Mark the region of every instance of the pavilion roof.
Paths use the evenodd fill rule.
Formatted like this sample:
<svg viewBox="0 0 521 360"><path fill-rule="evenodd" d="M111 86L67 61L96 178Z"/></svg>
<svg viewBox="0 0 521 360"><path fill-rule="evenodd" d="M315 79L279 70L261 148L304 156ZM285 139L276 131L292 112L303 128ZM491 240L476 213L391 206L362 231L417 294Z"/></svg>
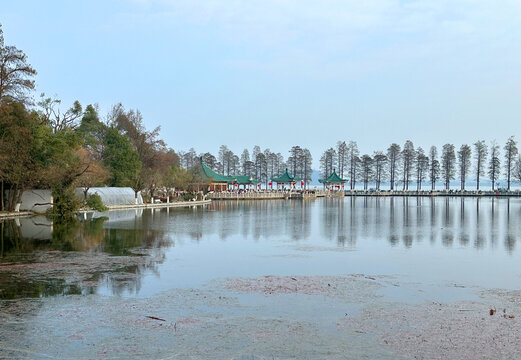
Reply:
<svg viewBox="0 0 521 360"><path fill-rule="evenodd" d="M211 181L216 182L224 182L228 184L236 183L239 184L257 184L258 182L253 179L253 178L249 176L233 175L222 175L217 173L205 164L201 157L200 162L202 169L203 177Z"/></svg>
<svg viewBox="0 0 521 360"><path fill-rule="evenodd" d="M319 182L327 184L328 183L344 183L348 181L345 179L340 178L337 174L336 171L334 171L325 179L319 179Z"/></svg>
<svg viewBox="0 0 521 360"><path fill-rule="evenodd" d="M278 183L290 183L302 180L291 176L288 171L287 168L285 172L285 173L278 177L272 177L271 180Z"/></svg>

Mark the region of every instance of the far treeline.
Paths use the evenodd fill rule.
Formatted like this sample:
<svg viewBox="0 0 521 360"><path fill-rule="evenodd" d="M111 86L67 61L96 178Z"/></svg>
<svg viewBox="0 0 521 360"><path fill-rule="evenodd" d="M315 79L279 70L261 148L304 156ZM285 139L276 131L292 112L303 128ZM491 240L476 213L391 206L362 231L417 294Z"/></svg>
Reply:
<svg viewBox="0 0 521 360"><path fill-rule="evenodd" d="M144 190L152 197L158 189L189 189L196 174L187 171L179 166L179 156L159 138L159 127L151 131L144 128L142 114L137 110L126 110L122 104L115 104L102 121L96 105L87 105L84 109L77 100L68 109L63 111L60 100L42 94L36 103L30 95L35 86L34 77L37 73L28 62L25 53L14 46L5 45L2 29L0 25L0 202L2 211L16 210L25 189L52 189L54 213L60 216L71 216L81 204L75 194L75 187L85 188L85 199L88 189L95 186L106 186L130 187L137 193Z"/></svg>
<svg viewBox="0 0 521 360"><path fill-rule="evenodd" d="M422 190L422 183L430 182L431 191L435 189L436 183L442 182L446 190L449 190L451 180L459 179L461 190L466 190L466 179L472 178L476 183L476 190L480 190L480 179L487 177L491 182L491 189L494 190L499 178L504 174L507 185L506 190L510 191L512 181L521 181L521 158L518 154L517 143L512 135L504 144L503 165L501 159L500 146L493 140L488 147L484 140L479 140L472 144L462 144L458 150L453 144L442 145L440 157L436 146L432 146L427 154L421 147L415 148L412 141L407 140L402 149L399 144L393 143L384 151L376 151L371 155L367 154L361 155L356 142L352 141L348 143L341 141L324 152L320 160L321 169L323 177L335 170L340 177L349 179L350 188L354 189L357 181L362 182L366 191L370 183L374 183L377 190L380 190L382 182L389 181L390 190L409 190L410 185L416 183L415 190Z"/></svg>
<svg viewBox="0 0 521 360"><path fill-rule="evenodd" d="M502 166L500 146L492 141L488 147L483 139L469 145L463 144L457 151L453 144L442 145L440 156L436 146L432 146L427 155L421 147L415 148L411 140L406 141L402 148L399 144L393 143L384 151L376 151L371 155L360 155L356 141L338 141L336 147L331 147L324 152L320 159L321 176L325 179L334 172L349 184L350 189L354 189L357 182L362 183L366 191L371 183L380 191L382 183L389 181L389 190L423 190L422 185L428 182L432 191L441 181L449 191L451 180L459 179L461 190L466 190L466 180L470 178L476 180L476 190L480 190L480 180L487 177L491 182L491 189L495 190L499 178L504 174L507 185L506 191L510 191L512 181L521 182L521 158L518 153L517 143L512 135L506 142L503 155L504 161ZM180 165L186 169L195 168L201 158L212 170L225 175L245 175L267 185L271 178L279 176L287 170L290 175L307 183L311 182L312 168L312 156L308 149L297 146L291 147L287 161L280 153L271 152L269 148L262 151L259 146L255 146L251 153L245 148L239 156L222 144L217 157L210 153L198 154L193 148L186 152L179 151Z"/></svg>

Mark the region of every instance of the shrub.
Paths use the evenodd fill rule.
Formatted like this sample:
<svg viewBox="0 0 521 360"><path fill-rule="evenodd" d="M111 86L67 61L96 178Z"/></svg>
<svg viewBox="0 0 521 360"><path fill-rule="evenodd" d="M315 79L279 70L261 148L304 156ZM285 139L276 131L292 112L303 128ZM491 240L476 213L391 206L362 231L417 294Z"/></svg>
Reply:
<svg viewBox="0 0 521 360"><path fill-rule="evenodd" d="M102 212L108 210L108 208L104 205L100 196L96 193L93 194L88 196L86 203L88 207L100 212Z"/></svg>
<svg viewBox="0 0 521 360"><path fill-rule="evenodd" d="M52 212L50 216L59 218L65 221L75 218L76 213L80 206L80 203L77 198L73 186L65 186L58 185L52 189L53 201L53 207Z"/></svg>
<svg viewBox="0 0 521 360"><path fill-rule="evenodd" d="M184 195L183 193L183 199L186 201L190 201L195 198L196 198L196 195L194 194L189 193L185 193Z"/></svg>

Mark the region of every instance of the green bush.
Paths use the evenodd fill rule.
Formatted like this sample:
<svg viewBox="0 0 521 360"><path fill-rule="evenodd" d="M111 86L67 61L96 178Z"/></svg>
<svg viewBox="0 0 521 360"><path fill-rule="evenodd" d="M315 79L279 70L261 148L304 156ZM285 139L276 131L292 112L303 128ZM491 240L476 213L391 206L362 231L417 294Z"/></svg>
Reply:
<svg viewBox="0 0 521 360"><path fill-rule="evenodd" d="M65 221L67 221L74 218L81 204L76 197L76 195L73 186L66 186L58 185L52 188L53 202L53 207L51 215L53 217L59 218Z"/></svg>
<svg viewBox="0 0 521 360"><path fill-rule="evenodd" d="M101 212L108 210L108 208L104 205L100 196L96 193L93 194L88 196L86 203L86 206L95 210Z"/></svg>
<svg viewBox="0 0 521 360"><path fill-rule="evenodd" d="M183 199L186 201L190 201L195 198L196 198L196 195L194 194L189 193L185 193L184 195L183 193Z"/></svg>

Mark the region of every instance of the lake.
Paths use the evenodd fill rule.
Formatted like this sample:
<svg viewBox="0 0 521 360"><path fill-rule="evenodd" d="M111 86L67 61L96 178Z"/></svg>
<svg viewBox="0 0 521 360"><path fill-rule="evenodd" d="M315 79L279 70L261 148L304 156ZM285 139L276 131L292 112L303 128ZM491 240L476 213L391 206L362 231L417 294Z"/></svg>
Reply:
<svg viewBox="0 0 521 360"><path fill-rule="evenodd" d="M243 315L243 307L249 307L251 317L316 322L320 332L329 332L341 312L361 316L367 304L399 304L412 307L433 303L455 304L461 302L479 303L485 290L517 291L520 283L521 199L471 198L347 197L318 199L313 201L285 200L259 201L217 201L202 207L168 209L111 211L91 219L83 219L74 225L52 224L48 219L36 217L4 222L0 250L0 298L3 302L0 313L9 320L14 314L7 310L16 305L38 302L38 307L67 307L78 301L96 301L97 306L117 307L121 304L143 304L159 301L157 308L175 317L172 312L180 311L199 322L202 312L214 312L222 319L234 319ZM171 301L179 307L167 311L158 299L189 291L219 292L219 298L233 298L234 304L225 309L219 305L203 303L196 309L187 309L185 302L196 301L188 295ZM349 286L351 299L335 294L322 296L318 279L325 280L330 288L336 280L339 289ZM384 346L381 353L371 350L374 357L397 358L408 355ZM359 356L381 333L374 329L371 339L358 340ZM36 315L29 310L15 315L27 321ZM292 290L286 282L301 282L303 287ZM358 293L362 288L365 292L376 281L379 287L370 293ZM262 356L263 348L256 348L252 356ZM60 355L63 349L57 347L47 351ZM17 349L8 355L25 358ZM340 341L332 340L331 347L340 348ZM284 358L282 350L271 357ZM53 312L41 316L48 321ZM301 316L297 310L311 313ZM228 354L237 351L232 345ZM281 336L287 336L286 330L281 330ZM326 310L320 303L329 303ZM71 331L70 325L60 324Z"/></svg>

